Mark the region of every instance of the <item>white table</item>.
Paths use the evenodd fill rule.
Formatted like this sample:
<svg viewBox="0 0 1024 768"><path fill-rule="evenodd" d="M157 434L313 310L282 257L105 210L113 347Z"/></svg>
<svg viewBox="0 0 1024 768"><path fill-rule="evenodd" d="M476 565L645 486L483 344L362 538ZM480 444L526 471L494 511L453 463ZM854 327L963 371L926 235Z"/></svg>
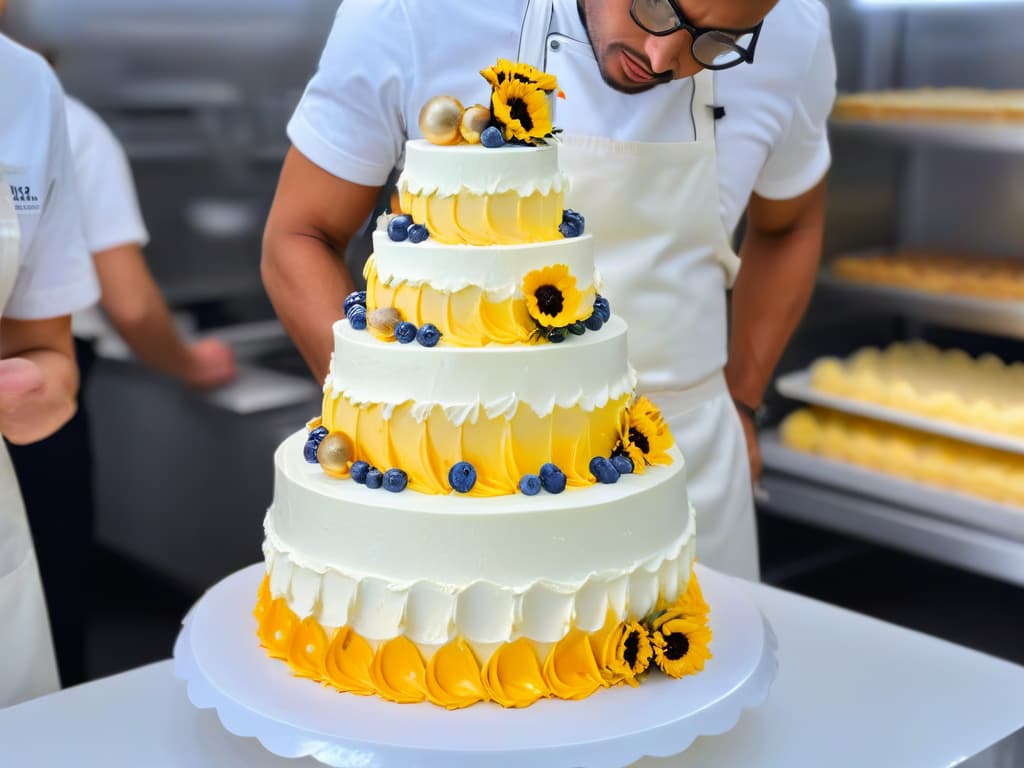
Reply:
<svg viewBox="0 0 1024 768"><path fill-rule="evenodd" d="M780 673L766 705L746 713L735 729L724 735L700 738L681 758L642 761L635 768L732 768L873 767L1024 766L1024 672L1024 668L895 626L762 585L746 584L748 591L771 622L779 639ZM268 754L255 740L238 738L223 730L213 712L194 709L187 699L184 684L174 678L171 661L164 661L0 711L0 766L101 766L105 768L227 768L311 768L320 765L312 760L284 760ZM957 621L956 605L950 605L949 621Z"/></svg>

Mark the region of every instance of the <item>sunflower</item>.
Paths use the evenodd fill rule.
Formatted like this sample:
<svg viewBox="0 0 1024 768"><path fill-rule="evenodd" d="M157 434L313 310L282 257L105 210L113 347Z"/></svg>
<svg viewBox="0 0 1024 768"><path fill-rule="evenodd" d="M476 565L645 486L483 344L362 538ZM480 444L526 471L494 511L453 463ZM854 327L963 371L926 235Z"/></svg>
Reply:
<svg viewBox="0 0 1024 768"><path fill-rule="evenodd" d="M523 292L526 298L528 312L541 327L556 328L564 327L576 321L583 295L576 287L576 280L565 264L556 264L532 271L525 275L523 281Z"/></svg>
<svg viewBox="0 0 1024 768"><path fill-rule="evenodd" d="M639 397L629 409L626 430L617 451L629 457L633 463L635 472L643 473L645 464L669 465L672 461L668 451L674 442L670 431L659 410L645 397Z"/></svg>
<svg viewBox="0 0 1024 768"><path fill-rule="evenodd" d="M643 625L635 621L621 623L613 632L605 648L606 654L599 661L615 680L623 680L631 685L636 685L636 677L646 671L650 664L653 652L649 633Z"/></svg>
<svg viewBox="0 0 1024 768"><path fill-rule="evenodd" d="M495 66L480 71L481 74L493 88L497 88L509 80L516 80L529 84L546 93L550 93L558 90L557 78L553 75L544 72L528 64L512 62L508 60L499 58Z"/></svg>
<svg viewBox="0 0 1024 768"><path fill-rule="evenodd" d="M661 628L653 632L651 643L653 647L654 662L666 674L674 678L679 678L702 670L706 661L712 657L709 647L712 636L710 628L705 625L678 618L662 623Z"/></svg>
<svg viewBox="0 0 1024 768"><path fill-rule="evenodd" d="M506 79L503 83L494 88L491 99L491 110L493 122L500 128L506 141L517 140L527 144L531 144L552 134L551 110L547 95L535 85L516 79Z"/></svg>

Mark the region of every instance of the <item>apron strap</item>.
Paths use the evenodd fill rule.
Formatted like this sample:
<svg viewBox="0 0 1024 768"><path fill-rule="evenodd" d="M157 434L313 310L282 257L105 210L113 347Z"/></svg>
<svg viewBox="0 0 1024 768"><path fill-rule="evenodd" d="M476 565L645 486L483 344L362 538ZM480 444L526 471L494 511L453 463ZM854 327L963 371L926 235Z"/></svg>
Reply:
<svg viewBox="0 0 1024 768"><path fill-rule="evenodd" d="M693 92L691 108L695 134L695 140L699 142L713 142L715 138L715 121L712 107L714 103L714 72L704 69L693 76Z"/></svg>
<svg viewBox="0 0 1024 768"><path fill-rule="evenodd" d="M545 67L546 55L546 44L553 11L553 0L527 0L527 5L524 16L517 55L517 60L522 63L527 63L543 71Z"/></svg>

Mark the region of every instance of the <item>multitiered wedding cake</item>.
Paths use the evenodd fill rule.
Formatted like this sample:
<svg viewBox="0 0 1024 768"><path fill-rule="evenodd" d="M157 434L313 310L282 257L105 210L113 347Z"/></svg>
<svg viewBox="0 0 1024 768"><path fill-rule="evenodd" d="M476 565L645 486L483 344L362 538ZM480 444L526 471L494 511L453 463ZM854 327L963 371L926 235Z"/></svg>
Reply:
<svg viewBox="0 0 1024 768"><path fill-rule="evenodd" d="M684 462L657 408L635 393L636 376L627 359L626 326L601 295L592 242L580 213L563 208L567 181L559 169L549 99L561 95L553 76L502 60L482 73L491 85L490 105L465 108L453 97L431 98L419 116L425 139L408 142L399 190L403 214L381 216L365 274L368 288L345 299L345 316L333 326L335 345L320 417L283 442L275 455L275 492L265 523L266 574L256 608L259 639L269 655L285 661L295 673L345 692L457 708L488 701L511 707L528 706L544 696L578 700L617 683L635 685L649 673L680 677L700 670L711 654L707 609L692 571L695 543L694 513L688 502Z"/></svg>

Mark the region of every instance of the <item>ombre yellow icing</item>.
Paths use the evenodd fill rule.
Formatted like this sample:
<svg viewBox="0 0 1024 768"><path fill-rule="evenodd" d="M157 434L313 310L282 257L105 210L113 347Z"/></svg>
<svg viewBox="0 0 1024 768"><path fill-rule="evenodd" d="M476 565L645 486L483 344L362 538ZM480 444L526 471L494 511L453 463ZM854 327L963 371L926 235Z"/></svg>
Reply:
<svg viewBox="0 0 1024 768"><path fill-rule="evenodd" d="M426 674L427 696L432 703L451 709L462 708L489 699L482 680L480 666L473 651L463 639L458 638L439 649L432 655L427 665Z"/></svg>
<svg viewBox="0 0 1024 768"><path fill-rule="evenodd" d="M543 667L543 676L552 694L558 698L578 700L589 696L605 683L596 661L587 633L574 628L562 640L557 643L548 656Z"/></svg>
<svg viewBox="0 0 1024 768"><path fill-rule="evenodd" d="M541 663L537 644L524 637L500 645L482 666L465 640L457 637L434 652L426 662L418 646L403 635L379 643L375 651L369 642L347 626L328 632L311 617L301 621L282 598L272 599L268 576L261 582L255 610L258 638L270 656L284 660L297 676L321 682L343 692L378 696L399 703L429 702L452 710L490 699L505 707L525 707L544 697L579 700L603 687L625 683L638 685L637 675L653 661L668 674L679 677L699 671L711 656L707 608L692 572L687 591L650 623L651 637L644 625L634 620L618 621L610 610L604 628L589 634L573 626L560 641L549 647ZM625 651L631 634L639 641L634 655ZM684 649L678 637L685 633L690 645Z"/></svg>
<svg viewBox="0 0 1024 768"><path fill-rule="evenodd" d="M532 644L524 637L498 648L486 663L482 673L484 685L492 699L505 707L516 708L528 706L547 694L549 690L543 676L541 667Z"/></svg>
<svg viewBox="0 0 1024 768"><path fill-rule="evenodd" d="M515 493L522 475L536 472L544 462L553 462L566 474L568 486L581 487L595 483L588 464L594 456L609 456L624 432L629 393L589 412L578 406L568 409L556 407L546 416L537 416L531 408L521 402L512 418L499 417L491 419L481 412L475 422L468 419L457 427L437 405L422 422L414 415L412 402L397 406L386 419L386 407L378 404L359 406L328 391L323 402L323 423L329 431L340 431L350 436L355 446L355 458L380 468L400 467L407 473L411 490L429 494L448 494L452 490L448 482L448 472L458 461L468 461L476 468L478 480L468 495L486 497Z"/></svg>
<svg viewBox="0 0 1024 768"><path fill-rule="evenodd" d="M377 649L370 668L371 678L376 686L378 694L384 698L399 703L419 703L427 698L427 690L425 680L426 667L418 648L406 637L400 636L384 642Z"/></svg>
<svg viewBox="0 0 1024 768"><path fill-rule="evenodd" d="M463 191L454 195L414 194L407 190L401 191L401 210L411 216L415 222L426 226L432 238L442 243L479 245L516 244L556 240L562 238L557 226L562 222L564 203L562 191L553 190L546 194L536 191L527 196L521 196L515 191L484 195Z"/></svg>
<svg viewBox="0 0 1024 768"><path fill-rule="evenodd" d="M542 340L543 336L537 333L537 324L530 315L525 297L518 295L499 301L490 301L483 289L471 286L455 292L439 291L427 285L411 285L404 282L386 286L380 278L372 255L363 269L367 284L367 308L393 307L399 311L402 318L418 326L430 322L438 328L446 344L478 348L490 344L515 344ZM578 310L570 322L585 320L591 312L596 293L595 286L591 285L580 290L582 297Z"/></svg>

